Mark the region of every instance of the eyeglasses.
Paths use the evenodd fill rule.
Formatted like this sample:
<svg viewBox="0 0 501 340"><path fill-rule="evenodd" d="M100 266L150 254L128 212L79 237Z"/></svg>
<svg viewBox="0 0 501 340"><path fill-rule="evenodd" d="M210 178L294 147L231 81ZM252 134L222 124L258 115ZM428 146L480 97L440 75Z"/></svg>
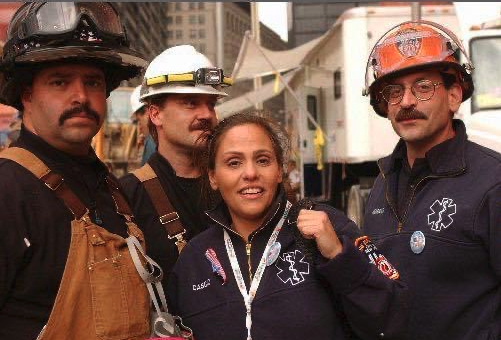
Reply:
<svg viewBox="0 0 501 340"><path fill-rule="evenodd" d="M429 80L419 80L414 82L410 88L413 95L420 101L426 101L431 99L434 95L436 86L443 84L442 82L434 83ZM400 84L394 84L385 86L381 92L380 92L385 101L392 105L398 104L402 101L405 91L407 87Z"/></svg>

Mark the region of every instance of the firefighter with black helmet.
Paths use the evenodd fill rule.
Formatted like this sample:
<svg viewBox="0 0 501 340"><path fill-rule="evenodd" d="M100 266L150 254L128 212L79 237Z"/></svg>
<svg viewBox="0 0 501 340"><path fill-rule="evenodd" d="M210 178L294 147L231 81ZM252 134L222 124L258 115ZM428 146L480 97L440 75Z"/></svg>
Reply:
<svg viewBox="0 0 501 340"><path fill-rule="evenodd" d="M453 118L462 103L472 95L473 85L471 73L474 68L458 38L446 28L436 23L427 21L409 21L396 26L381 37L372 50L367 63L365 94L370 96L370 103L377 114L390 120L394 130L401 138L391 155L378 161L380 172L367 202L363 230L399 271L401 280L408 286L410 299L408 305L408 322L403 335L397 338L407 340L427 339L484 340L501 338L501 254L499 250L501 217L501 155L468 140L463 122ZM460 63L460 54L464 56L465 64ZM373 76L373 82L368 86L371 72Z"/></svg>
<svg viewBox="0 0 501 340"><path fill-rule="evenodd" d="M1 67L0 100L22 111L22 128L18 141L0 154L0 314L0 339L143 339L149 335L149 300L146 288L133 263L125 239L130 235L143 239L141 232L132 221L132 215L115 179L91 149L91 140L104 122L107 95L122 81L139 75L147 62L131 48L117 11L110 2L33 2L23 4L14 15L8 27L8 40L5 45Z"/></svg>

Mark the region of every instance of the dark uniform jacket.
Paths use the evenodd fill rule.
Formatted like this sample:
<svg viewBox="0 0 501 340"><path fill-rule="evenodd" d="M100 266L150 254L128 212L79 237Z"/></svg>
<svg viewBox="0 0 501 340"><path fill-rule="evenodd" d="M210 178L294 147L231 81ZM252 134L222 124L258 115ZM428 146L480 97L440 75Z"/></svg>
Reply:
<svg viewBox="0 0 501 340"><path fill-rule="evenodd" d="M409 323L406 336L401 339L430 340L474 340L501 339L501 155L467 140L464 124L456 119L454 125L456 136L436 146L426 153L426 157L431 173L411 188L411 198L409 206L398 216L395 199L398 179L393 155L379 161L381 172L371 192L366 209L364 232L372 238L391 263L400 271L402 281L407 283L411 298ZM419 255L412 251L410 246L411 236L417 230L425 235L424 247ZM406 145L401 140L396 150ZM401 231L396 231L400 223Z"/></svg>
<svg viewBox="0 0 501 340"><path fill-rule="evenodd" d="M167 195L174 209L178 212L182 225L186 230L185 239L190 240L193 236L206 229L206 218L204 212L210 205L212 199L218 199L211 196L208 199L201 194L202 190L201 178L183 178L177 177L175 171L167 160L156 151L147 162L157 175L164 191ZM127 174L119 180L135 216L138 226L143 232L145 238L146 252L162 267L164 274L162 282L165 288L167 279L178 256L178 251L173 239L169 240L164 226L160 223L158 214L149 196L142 183L132 174Z"/></svg>
<svg viewBox="0 0 501 340"><path fill-rule="evenodd" d="M384 276L353 246L353 239L360 235L357 226L342 214L329 206L318 204L314 209L326 211L343 243L343 250L335 259L328 261L322 258L310 261L305 257L303 248L298 245L293 236L294 221L286 221L276 240L282 245L277 261L266 267L252 305L252 323L251 334L253 340L274 339L301 340L309 339L322 340L348 339L345 316L354 327L354 331L360 335L367 334L379 335L390 322L396 328L401 322L390 319L391 310L388 306L395 297L394 290L395 283ZM236 283L224 243L223 230L227 228L248 290L250 283L245 241L231 230L229 213L223 201L216 209L207 213L210 218L210 228L191 240L181 254L175 266L168 285L169 309L183 318L184 324L193 328L197 340L230 339L245 339L247 335L245 324L245 303ZM251 245L250 258L251 270L254 275L271 233L284 212L286 201L282 190L273 204L263 226L250 235ZM223 284L221 276L214 273L205 253L209 247L213 249L227 277L227 282Z"/></svg>
<svg viewBox="0 0 501 340"><path fill-rule="evenodd" d="M0 158L0 339L35 339L49 317L61 280L69 248L73 216L61 200L30 172L14 162ZM24 148L32 152L54 171L62 175L66 183L89 209L93 221L104 226L111 232L127 237L127 230L123 218L116 213L113 201L104 179L107 173L107 168L96 156L92 150L89 157L72 157L54 148L37 136L28 131L23 126L19 140L13 146Z"/></svg>

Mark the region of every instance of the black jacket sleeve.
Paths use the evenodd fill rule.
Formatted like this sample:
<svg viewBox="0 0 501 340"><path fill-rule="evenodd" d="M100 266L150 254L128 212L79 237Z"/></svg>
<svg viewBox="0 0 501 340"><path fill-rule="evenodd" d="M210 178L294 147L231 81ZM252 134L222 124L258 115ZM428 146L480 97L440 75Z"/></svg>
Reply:
<svg viewBox="0 0 501 340"><path fill-rule="evenodd" d="M27 243L24 239L29 243L30 238L27 233L28 228L27 221L23 216L24 205L22 197L22 192L12 190L13 185L17 183L15 174L11 171L7 171L7 163L11 163L9 169L17 167L10 162L5 160L0 160L0 259L0 310L2 310L9 293L14 283L17 271L21 268L25 256L29 255Z"/></svg>
<svg viewBox="0 0 501 340"><path fill-rule="evenodd" d="M364 339L400 339L407 323L408 295L407 286L401 281L389 279L378 270L354 245L354 239L360 235L360 231L356 225L344 215L332 208L321 207L327 212L343 245L342 252L332 260L317 264L317 270L329 283L333 291L340 296L345 314L354 332Z"/></svg>

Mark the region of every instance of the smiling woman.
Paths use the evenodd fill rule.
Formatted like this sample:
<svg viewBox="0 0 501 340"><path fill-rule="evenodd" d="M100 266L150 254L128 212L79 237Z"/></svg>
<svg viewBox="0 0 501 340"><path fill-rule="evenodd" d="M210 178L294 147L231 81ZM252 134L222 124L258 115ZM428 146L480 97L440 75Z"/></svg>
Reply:
<svg viewBox="0 0 501 340"><path fill-rule="evenodd" d="M286 133L273 121L251 114L237 114L223 120L216 127L208 144L209 178L212 188L219 191L223 199L219 206L207 212L210 228L189 242L183 250L169 279L168 294L171 311L183 318L183 323L192 329L197 340L212 339L296 339L337 340L351 338L351 329L339 313L344 307L334 295L351 294L345 306L356 305L347 315L351 322L361 326L356 332L375 335L386 322L378 317L387 306L375 307L372 303L365 311L364 306L367 296L366 284L374 294L386 294L387 287L369 281L383 279L369 272L378 271L354 246L353 241L359 235L356 225L341 213L326 205L313 204L313 210L301 209L301 205L293 206L287 201L282 182L284 165L289 144ZM362 282L359 277L372 278ZM312 243L313 250L305 248Z"/></svg>
<svg viewBox="0 0 501 340"><path fill-rule="evenodd" d="M265 121L255 116L241 116L249 121L234 119L232 124L223 123L213 136L213 142L210 149L209 177L211 186L214 190L219 190L225 202L227 203L232 220L232 227L246 239L256 228L262 224L264 217L274 198L277 190L278 184L282 182L282 172L283 154L279 140L273 134L269 126L262 123Z"/></svg>

